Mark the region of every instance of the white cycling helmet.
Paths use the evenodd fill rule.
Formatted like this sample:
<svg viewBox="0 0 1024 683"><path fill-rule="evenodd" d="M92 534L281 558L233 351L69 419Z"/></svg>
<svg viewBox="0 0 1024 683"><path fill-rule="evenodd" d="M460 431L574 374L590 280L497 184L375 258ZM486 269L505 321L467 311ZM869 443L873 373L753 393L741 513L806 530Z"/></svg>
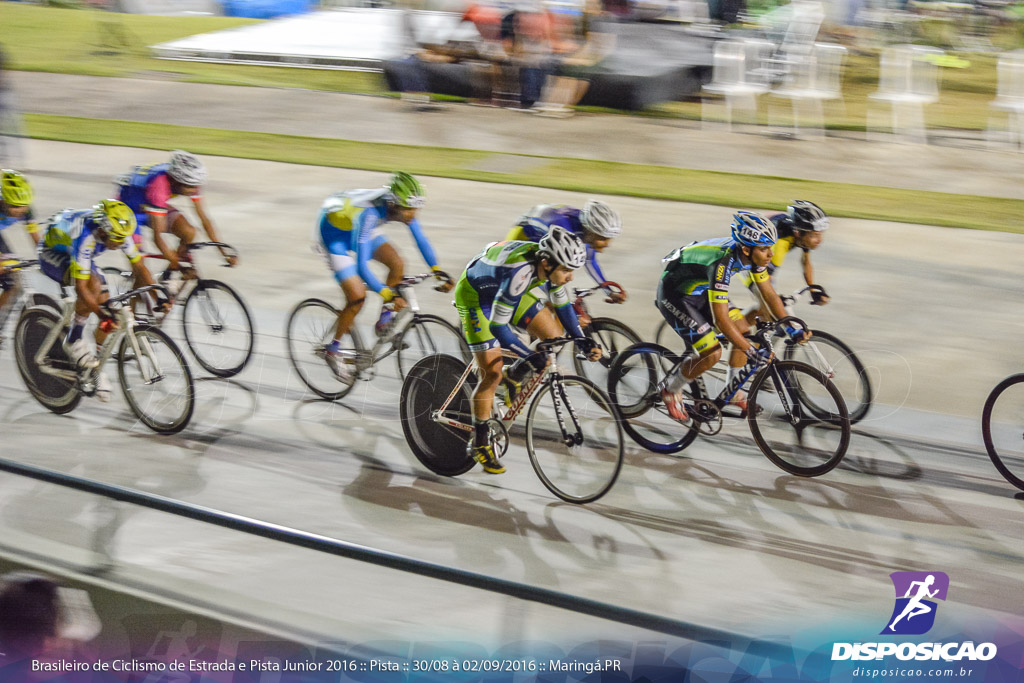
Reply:
<svg viewBox="0 0 1024 683"><path fill-rule="evenodd" d="M819 232L826 230L829 226L829 220L825 212L818 206L810 201L802 200L795 200L788 208L787 214L794 228L798 230Z"/></svg>
<svg viewBox="0 0 1024 683"><path fill-rule="evenodd" d="M176 181L184 185L193 186L201 186L207 181L207 172L205 166L194 154L181 150L176 150L171 153L170 163L167 174Z"/></svg>
<svg viewBox="0 0 1024 683"><path fill-rule="evenodd" d="M541 258L548 258L557 264L575 270L580 268L586 263L586 247L580 238L559 226L555 226L544 235L539 241L539 254Z"/></svg>
<svg viewBox="0 0 1024 683"><path fill-rule="evenodd" d="M589 231L603 238L616 238L621 234L622 224L620 216L607 204L598 200L589 199L581 210L580 218L582 225Z"/></svg>

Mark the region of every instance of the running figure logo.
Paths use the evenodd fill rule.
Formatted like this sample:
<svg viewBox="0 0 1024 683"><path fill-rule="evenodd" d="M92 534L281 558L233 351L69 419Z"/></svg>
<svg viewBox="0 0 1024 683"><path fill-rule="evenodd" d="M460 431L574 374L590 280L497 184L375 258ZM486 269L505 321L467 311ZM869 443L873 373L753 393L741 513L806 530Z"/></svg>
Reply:
<svg viewBox="0 0 1024 683"><path fill-rule="evenodd" d="M934 599L945 601L949 585L949 576L943 572L931 571L929 572L895 572L890 575L897 596L892 614L886 627L880 634L920 635L925 633L932 628L936 616L937 604Z"/></svg>

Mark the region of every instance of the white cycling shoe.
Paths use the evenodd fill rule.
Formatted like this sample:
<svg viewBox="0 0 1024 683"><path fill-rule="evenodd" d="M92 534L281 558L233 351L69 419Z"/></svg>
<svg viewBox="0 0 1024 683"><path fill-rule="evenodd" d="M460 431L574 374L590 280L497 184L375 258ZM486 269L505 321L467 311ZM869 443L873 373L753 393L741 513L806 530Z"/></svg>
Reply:
<svg viewBox="0 0 1024 683"><path fill-rule="evenodd" d="M92 351L91 344L83 338L80 338L68 346L66 343L62 346L70 361L76 365L79 369L95 369L98 365L98 360Z"/></svg>
<svg viewBox="0 0 1024 683"><path fill-rule="evenodd" d="M100 372L96 378L96 388L95 397L101 402L106 403L110 401L112 396L112 385L111 381L105 372Z"/></svg>

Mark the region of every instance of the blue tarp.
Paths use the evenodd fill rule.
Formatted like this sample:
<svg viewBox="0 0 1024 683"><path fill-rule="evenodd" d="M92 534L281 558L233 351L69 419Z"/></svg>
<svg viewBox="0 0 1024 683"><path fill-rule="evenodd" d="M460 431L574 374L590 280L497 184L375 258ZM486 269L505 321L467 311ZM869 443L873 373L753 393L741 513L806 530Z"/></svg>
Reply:
<svg viewBox="0 0 1024 683"><path fill-rule="evenodd" d="M312 10L312 0L222 0L224 15L249 18L268 19L284 15L306 13Z"/></svg>

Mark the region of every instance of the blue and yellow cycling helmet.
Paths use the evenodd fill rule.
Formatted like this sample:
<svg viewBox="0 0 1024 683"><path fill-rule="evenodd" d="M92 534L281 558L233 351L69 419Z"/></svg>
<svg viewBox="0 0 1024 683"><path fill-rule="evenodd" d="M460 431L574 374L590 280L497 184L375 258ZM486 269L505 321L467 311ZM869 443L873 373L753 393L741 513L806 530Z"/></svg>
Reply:
<svg viewBox="0 0 1024 683"><path fill-rule="evenodd" d="M735 242L749 247L770 246L774 245L778 238L776 229L773 223L765 218L755 213L747 211L738 211L734 214L731 229L731 235Z"/></svg>
<svg viewBox="0 0 1024 683"><path fill-rule="evenodd" d="M33 193L30 185L24 175L16 171L8 169L3 169L0 173L0 197L5 204L12 207L22 207L31 205L33 197Z"/></svg>
<svg viewBox="0 0 1024 683"><path fill-rule="evenodd" d="M419 181L408 172L393 172L388 188L393 202L402 207L419 209L425 205L425 192Z"/></svg>

